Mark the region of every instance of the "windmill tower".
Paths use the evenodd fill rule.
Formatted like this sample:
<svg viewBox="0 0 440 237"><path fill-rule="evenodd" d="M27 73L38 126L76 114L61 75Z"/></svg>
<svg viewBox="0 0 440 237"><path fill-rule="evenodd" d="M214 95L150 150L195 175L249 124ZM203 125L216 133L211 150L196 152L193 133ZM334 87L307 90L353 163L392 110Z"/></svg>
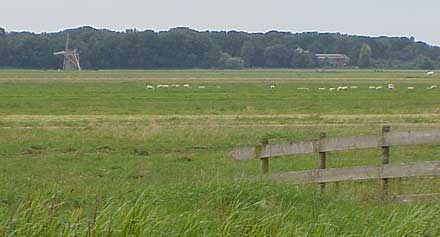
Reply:
<svg viewBox="0 0 440 237"><path fill-rule="evenodd" d="M81 68L79 59L79 55L76 49L69 49L69 35L67 35L66 47L64 51L56 52L55 51L54 55L64 55L63 70L68 71L81 71Z"/></svg>

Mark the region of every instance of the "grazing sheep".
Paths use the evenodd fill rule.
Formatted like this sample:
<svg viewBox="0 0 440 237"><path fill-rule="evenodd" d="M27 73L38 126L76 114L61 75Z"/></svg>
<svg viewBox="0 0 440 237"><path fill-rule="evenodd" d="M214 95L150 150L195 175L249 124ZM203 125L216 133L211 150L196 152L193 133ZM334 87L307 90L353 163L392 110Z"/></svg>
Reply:
<svg viewBox="0 0 440 237"><path fill-rule="evenodd" d="M387 88L391 90L395 89L395 85L393 84L389 84L388 83Z"/></svg>
<svg viewBox="0 0 440 237"><path fill-rule="evenodd" d="M382 86L378 86L374 89L379 90L383 89L383 87Z"/></svg>
<svg viewBox="0 0 440 237"><path fill-rule="evenodd" d="M329 91L335 91L337 89L335 88L329 88Z"/></svg>
<svg viewBox="0 0 440 237"><path fill-rule="evenodd" d="M410 86L406 88L409 90L414 90L416 88L414 87Z"/></svg>
<svg viewBox="0 0 440 237"><path fill-rule="evenodd" d="M337 89L338 92L345 91L349 90L348 89L348 86L339 86Z"/></svg>
<svg viewBox="0 0 440 237"><path fill-rule="evenodd" d="M184 84L183 87L186 88L191 88L190 84Z"/></svg>
<svg viewBox="0 0 440 237"><path fill-rule="evenodd" d="M376 87L374 86L369 86L369 89L376 89Z"/></svg>
<svg viewBox="0 0 440 237"><path fill-rule="evenodd" d="M428 72L427 71L427 76L433 76L434 74L434 72L432 71Z"/></svg>
<svg viewBox="0 0 440 237"><path fill-rule="evenodd" d="M198 86L199 89L205 89L207 87L203 86Z"/></svg>
<svg viewBox="0 0 440 237"><path fill-rule="evenodd" d="M437 87L437 85L431 85L431 86L426 89L428 89L433 90L431 89L436 89Z"/></svg>
<svg viewBox="0 0 440 237"><path fill-rule="evenodd" d="M358 89L358 86L351 86L350 89Z"/></svg>
<svg viewBox="0 0 440 237"><path fill-rule="evenodd" d="M318 88L318 90L322 91L326 90L326 88Z"/></svg>
<svg viewBox="0 0 440 237"><path fill-rule="evenodd" d="M275 89L275 85L270 85L270 87L271 89Z"/></svg>
<svg viewBox="0 0 440 237"><path fill-rule="evenodd" d="M179 88L181 86L178 84L176 84L171 86L174 88Z"/></svg>
<svg viewBox="0 0 440 237"><path fill-rule="evenodd" d="M154 90L154 87L150 85L147 85L146 89L147 88L149 90Z"/></svg>

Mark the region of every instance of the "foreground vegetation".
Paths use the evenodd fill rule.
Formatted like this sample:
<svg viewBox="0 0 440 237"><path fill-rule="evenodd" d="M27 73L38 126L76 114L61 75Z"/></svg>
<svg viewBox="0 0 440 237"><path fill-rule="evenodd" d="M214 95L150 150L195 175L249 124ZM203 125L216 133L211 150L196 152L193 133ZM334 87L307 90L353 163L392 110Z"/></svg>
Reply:
<svg viewBox="0 0 440 237"><path fill-rule="evenodd" d="M254 183L250 184L241 183L236 185L228 184L193 185L188 187L174 186L167 187L167 190L148 190L134 199L123 202L111 200L101 200L99 196L89 211L78 208L71 212L63 211L69 203L65 201L68 197L50 196L34 196L22 202L11 215L4 210L0 212L0 224L3 228L3 235L24 236L224 236L269 236L438 236L440 206L436 204L424 205L369 204L365 205L338 200L333 197L318 198L315 193L305 192L293 187L275 187L271 185Z"/></svg>
<svg viewBox="0 0 440 237"><path fill-rule="evenodd" d="M338 78L329 73L329 79L320 79L307 75L317 72L297 71L305 77L262 77L242 76L217 78L218 71L200 71L201 74L216 76L175 78L176 72L126 72L112 71L75 74L74 79L51 76L55 72L19 71L16 78L5 76L12 71L0 71L0 234L8 236L239 236L440 236L440 202L410 203L384 202L381 198L381 185L380 181L350 182L329 185L322 194L315 185L300 186L248 178L258 174L258 162L237 162L230 159L228 152L237 145L255 144L265 137L273 142L284 140L301 140L318 138L320 132L326 131L328 136L374 134L379 132L382 124L391 124L393 130L412 130L440 128L439 91L425 89L437 79L413 79L399 77L419 72L389 72L389 78L361 77ZM380 149L329 153L328 167L343 167L380 164ZM439 178L410 178L391 181L391 194L440 193ZM438 160L438 145L392 148L391 163ZM271 164L272 172L312 169L317 167L317 156L307 155L274 160ZM183 83L187 81L193 85L193 89L168 89L149 91L145 88L147 84ZM316 89L341 84L358 85L359 89L340 93ZM367 89L369 85L385 85L390 82L397 84L396 91ZM349 71L351 75L371 75L375 72ZM147 75L130 80L115 75ZM226 72L232 74L247 75L255 72ZM409 85L416 86L416 91L407 91ZM296 90L301 87L309 87L310 91ZM166 74L161 78L156 78L155 73ZM277 88L270 90L269 84L275 84ZM198 89L197 85L205 85L206 89ZM182 72L195 75L197 71ZM96 77L85 76L96 73Z"/></svg>

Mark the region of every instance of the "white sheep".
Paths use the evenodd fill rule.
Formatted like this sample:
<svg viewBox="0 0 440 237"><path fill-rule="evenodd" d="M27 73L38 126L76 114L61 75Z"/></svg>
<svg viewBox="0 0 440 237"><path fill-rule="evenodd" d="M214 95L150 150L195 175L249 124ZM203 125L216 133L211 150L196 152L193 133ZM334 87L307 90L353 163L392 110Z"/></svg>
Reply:
<svg viewBox="0 0 440 237"><path fill-rule="evenodd" d="M275 89L275 85L270 85L270 87L271 89Z"/></svg>
<svg viewBox="0 0 440 237"><path fill-rule="evenodd" d="M179 88L181 86L179 84L175 84L171 86L174 88Z"/></svg>
<svg viewBox="0 0 440 237"><path fill-rule="evenodd" d="M351 86L350 89L358 89L358 86Z"/></svg>
<svg viewBox="0 0 440 237"><path fill-rule="evenodd" d="M369 86L369 89L373 89L372 90L377 88L374 86Z"/></svg>
<svg viewBox="0 0 440 237"><path fill-rule="evenodd" d="M191 88L190 84L184 84L183 87L186 88Z"/></svg>
<svg viewBox="0 0 440 237"><path fill-rule="evenodd" d="M146 89L147 88L149 90L154 90L154 87L150 85L147 85Z"/></svg>
<svg viewBox="0 0 440 237"><path fill-rule="evenodd" d="M382 86L378 86L374 89L378 90L382 90L384 88Z"/></svg>
<svg viewBox="0 0 440 237"><path fill-rule="evenodd" d="M429 76L433 76L434 74L434 72L433 71L429 71L429 73L428 71L426 75Z"/></svg>
<svg viewBox="0 0 440 237"><path fill-rule="evenodd" d="M426 89L428 89L433 90L431 89L436 89L437 87L437 85L431 85L431 86Z"/></svg>
<svg viewBox="0 0 440 237"><path fill-rule="evenodd" d="M349 90L348 89L348 86L339 86L337 89L338 92L345 91Z"/></svg>
<svg viewBox="0 0 440 237"><path fill-rule="evenodd" d="M395 85L393 84L389 84L388 83L387 88L391 90L395 89Z"/></svg>
<svg viewBox="0 0 440 237"><path fill-rule="evenodd" d="M329 91L335 91L337 89L335 88L329 88Z"/></svg>
<svg viewBox="0 0 440 237"><path fill-rule="evenodd" d="M326 88L318 88L318 90L322 91L326 90Z"/></svg>
<svg viewBox="0 0 440 237"><path fill-rule="evenodd" d="M414 90L416 88L414 87L410 86L406 88L409 90Z"/></svg>
<svg viewBox="0 0 440 237"><path fill-rule="evenodd" d="M199 89L205 89L207 87L203 86L198 86Z"/></svg>

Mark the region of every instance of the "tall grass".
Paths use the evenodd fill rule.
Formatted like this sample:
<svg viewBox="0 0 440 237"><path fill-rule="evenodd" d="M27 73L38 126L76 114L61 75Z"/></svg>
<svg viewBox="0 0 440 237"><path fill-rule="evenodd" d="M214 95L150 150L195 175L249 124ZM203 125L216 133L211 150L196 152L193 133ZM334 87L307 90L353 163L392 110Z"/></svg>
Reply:
<svg viewBox="0 0 440 237"><path fill-rule="evenodd" d="M167 189L143 192L130 201L119 201L110 197L105 200L97 198L94 205L86 209L79 207L71 207L66 194L61 193L42 195L32 195L23 200L15 208L0 206L0 229L3 236L436 236L440 235L440 203L423 204L403 206L396 204L377 202L362 203L352 200L340 200L320 195L306 188L275 187L266 183L239 182L234 184L221 184L174 186L174 192Z"/></svg>

